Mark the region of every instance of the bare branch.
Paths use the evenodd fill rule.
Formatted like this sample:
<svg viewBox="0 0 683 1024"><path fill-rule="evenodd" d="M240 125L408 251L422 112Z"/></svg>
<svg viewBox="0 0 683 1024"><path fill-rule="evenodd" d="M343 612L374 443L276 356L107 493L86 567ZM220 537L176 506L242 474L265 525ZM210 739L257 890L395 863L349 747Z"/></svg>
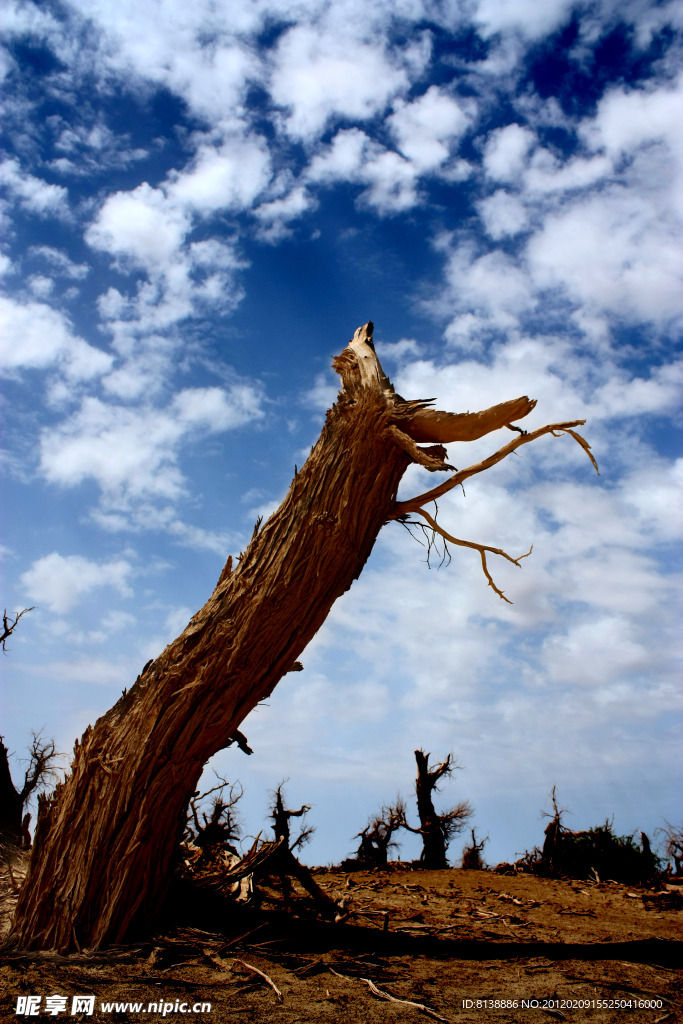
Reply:
<svg viewBox="0 0 683 1024"><path fill-rule="evenodd" d="M501 556L519 567L520 560L530 555L533 549L533 544L527 553L514 558L502 549L458 539L443 530L432 516L423 509L417 508L416 512L426 519L430 526L446 540L457 545L472 548L480 553L483 571L487 578L488 584L500 598L508 603L513 604L495 584L488 570L486 559L486 552L493 553Z"/></svg>
<svg viewBox="0 0 683 1024"><path fill-rule="evenodd" d="M29 750L29 763L25 774L24 783L20 795L23 805L38 788L45 788L48 784L56 779L56 772L54 766L55 759L60 756L56 749L54 740L42 741L41 733L32 732L33 737Z"/></svg>
<svg viewBox="0 0 683 1024"><path fill-rule="evenodd" d="M415 442L435 442L472 441L528 415L536 405L536 400L529 400L526 395L476 413L454 413L424 408L417 409L403 425L405 430Z"/></svg>
<svg viewBox="0 0 683 1024"><path fill-rule="evenodd" d="M397 502L389 519L397 519L402 516L417 511L424 505L440 497L472 476L491 468L521 446L549 433L559 437L562 433L569 433L586 452L597 470L597 464L590 451L590 447L583 437L569 428L585 424L583 419L547 425L535 431L520 436L487 458L480 462L457 472L447 481L431 490L406 501Z"/></svg>
<svg viewBox="0 0 683 1024"><path fill-rule="evenodd" d="M242 960L235 960L235 962L241 964L253 973L261 977L271 988L276 994L278 1002L283 1002L283 996L281 991L270 977L258 968L249 964Z"/></svg>
<svg viewBox="0 0 683 1024"><path fill-rule="evenodd" d="M395 425L388 426L388 432L392 437L410 456L414 462L431 472L438 471L444 471L456 468L447 464L444 460L447 453L446 449L440 445L435 445L428 449L423 449L418 446L415 441Z"/></svg>
<svg viewBox="0 0 683 1024"><path fill-rule="evenodd" d="M584 450L588 456L596 470L596 474L600 475L598 465L591 451L591 446L583 437L571 429L565 428L564 432L570 434ZM555 434L552 436L560 436L562 435Z"/></svg>
<svg viewBox="0 0 683 1024"><path fill-rule="evenodd" d="M7 614L7 609L4 610L3 619L3 633L0 640L4 652L6 649L6 641L13 632L23 615L35 609L35 605L30 608L24 608L21 612L17 613L13 622Z"/></svg>

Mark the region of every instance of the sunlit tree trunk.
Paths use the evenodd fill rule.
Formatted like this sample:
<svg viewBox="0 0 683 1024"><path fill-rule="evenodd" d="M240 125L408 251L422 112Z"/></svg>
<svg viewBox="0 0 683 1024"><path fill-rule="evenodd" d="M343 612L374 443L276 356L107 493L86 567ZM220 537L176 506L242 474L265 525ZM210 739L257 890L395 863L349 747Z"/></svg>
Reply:
<svg viewBox="0 0 683 1024"><path fill-rule="evenodd" d="M145 928L156 916L167 888L170 861L184 822L186 808L208 758L225 746L246 715L270 694L323 624L334 602L360 575L383 524L408 512L397 501L398 484L409 463L416 462L431 470L446 470L444 447L420 448L415 441L471 440L527 414L534 404L523 397L478 414L455 415L427 410L425 402L406 402L395 394L376 357L372 343L372 323L360 329L333 365L342 378L342 389L305 466L296 474L281 506L255 535L234 570L229 560L211 597L191 620L184 632L147 666L130 690L76 742L70 774L40 812L28 878L19 899L12 933L15 943L24 948L90 948L121 940L133 928Z"/></svg>

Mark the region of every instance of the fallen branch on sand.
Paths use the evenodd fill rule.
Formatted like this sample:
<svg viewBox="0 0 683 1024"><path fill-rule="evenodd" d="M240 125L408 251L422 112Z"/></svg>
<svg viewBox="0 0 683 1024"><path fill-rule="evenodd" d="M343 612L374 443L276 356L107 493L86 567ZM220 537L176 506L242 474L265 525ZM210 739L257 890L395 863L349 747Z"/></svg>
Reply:
<svg viewBox="0 0 683 1024"><path fill-rule="evenodd" d="M276 995L279 1002L283 1002L283 997L282 993L270 977L259 969L241 960L236 960L234 962L240 964L255 974L259 976L272 988Z"/></svg>
<svg viewBox="0 0 683 1024"><path fill-rule="evenodd" d="M448 1020L437 1013L425 1005L414 1001L408 1000L400 999L378 988L370 979L360 978L359 980L368 985L372 994L383 1000L412 1007L427 1015L443 1024L448 1024ZM340 973L329 967L330 972L336 976L349 981L356 980Z"/></svg>

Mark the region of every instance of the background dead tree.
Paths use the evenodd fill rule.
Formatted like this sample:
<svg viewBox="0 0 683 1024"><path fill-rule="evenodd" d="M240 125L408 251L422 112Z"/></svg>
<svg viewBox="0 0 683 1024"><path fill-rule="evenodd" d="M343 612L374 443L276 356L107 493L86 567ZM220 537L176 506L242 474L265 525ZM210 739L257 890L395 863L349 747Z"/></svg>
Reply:
<svg viewBox="0 0 683 1024"><path fill-rule="evenodd" d="M405 806L403 801L399 796L395 804L382 806L380 813L370 818L367 826L353 838L360 838L360 843L356 855L355 860L358 867L362 866L370 868L387 866L389 849L398 847L398 843L392 838L399 829L406 827ZM346 865L353 861L345 861Z"/></svg>
<svg viewBox="0 0 683 1024"><path fill-rule="evenodd" d="M678 877L683 876L683 827L676 828L668 822L665 822L665 827L656 831L663 835L664 843L663 856L668 860L673 860L675 867L675 873Z"/></svg>
<svg viewBox="0 0 683 1024"><path fill-rule="evenodd" d="M636 843L634 835L619 836L614 833L612 821L606 820L604 824L582 831L572 831L563 824L562 817L566 810L558 806L555 787L551 790L552 814L543 811L542 815L549 818L542 849L535 847L512 865L506 864L498 865L497 870L502 872L522 870L548 877L565 877L590 880L596 882L609 879L628 884L653 884L661 878L661 861L652 850L648 836L640 831L640 844Z"/></svg>
<svg viewBox="0 0 683 1024"><path fill-rule="evenodd" d="M232 784L217 775L219 784L203 793L196 793L190 801L188 812L186 839L202 851L201 861L205 862L213 857L217 851L228 851L235 856L239 854L233 842L239 841L241 829L235 807L244 794L240 783ZM212 797L207 811L201 810L208 797Z"/></svg>
<svg viewBox="0 0 683 1024"><path fill-rule="evenodd" d="M30 607L32 608L27 608L15 614L14 621L7 613L7 609L4 610L3 619L3 631L0 640L4 652L6 649L6 642L13 632L23 615L33 610L35 606Z"/></svg>
<svg viewBox="0 0 683 1024"><path fill-rule="evenodd" d="M43 740L41 734L33 732L29 751L28 764L21 789L17 789L13 782L8 762L9 753L0 736L0 846L5 847L20 847L26 849L31 845L29 827L31 816L26 810L28 802L33 795L40 796L56 779L55 761L59 757L53 740Z"/></svg>
<svg viewBox="0 0 683 1024"><path fill-rule="evenodd" d="M273 829L276 840L284 840L289 850L293 851L309 842L316 829L311 826L305 826L304 820L307 813L311 809L309 805L303 805L298 811L285 809L283 801L283 783L279 784L273 795L273 802L271 808L271 817L273 821ZM295 840L291 841L289 820L294 817L302 819L300 833Z"/></svg>
<svg viewBox="0 0 683 1024"><path fill-rule="evenodd" d="M442 869L448 867L446 852L451 839L464 828L466 822L474 812L468 801L462 801L449 810L440 814L435 810L432 794L439 791L438 784L442 778L449 776L458 766L450 753L445 761L429 768L429 753L425 754L422 750L416 750L415 755L418 771L415 788L420 828L413 828L404 820L404 827L422 837L423 847L419 862L423 867L431 869Z"/></svg>
<svg viewBox="0 0 683 1024"><path fill-rule="evenodd" d="M558 807L556 796L556 786L553 786L550 794L553 810L552 815L545 811L541 812L542 816L551 819L544 831L545 837L540 859L542 873L552 875L560 871L562 857L560 852L563 832L567 831L562 821L562 815L567 813L567 809Z"/></svg>
<svg viewBox="0 0 683 1024"><path fill-rule="evenodd" d="M485 845L488 840L488 836L481 840L477 841L474 827L471 830L471 842L465 846L463 850L461 866L465 870L486 870L486 865L481 855Z"/></svg>
<svg viewBox="0 0 683 1024"><path fill-rule="evenodd" d="M372 323L360 327L333 365L343 381L340 394L304 467L296 473L282 505L254 535L235 568L229 559L212 594L179 637L143 670L131 689L76 742L70 773L40 812L29 877L22 890L13 925L13 941L21 947L69 950L78 945L94 948L122 940L130 928L146 929L156 919L169 883L172 857L185 825L185 812L207 760L225 745L250 711L270 694L320 628L334 603L360 575L383 525L416 514L426 517L423 507L473 475L485 471L520 447L545 435L568 433L589 453L587 444L573 429L584 420L554 423L518 437L484 460L452 475L444 484L407 501L397 501L397 489L407 467L414 462L430 471L448 471L443 443L474 440L525 417L536 405L524 395L481 412L457 414L432 410L426 400L406 400L395 393L378 360L372 342ZM486 553L499 549L451 538L450 542L478 550L486 573Z"/></svg>

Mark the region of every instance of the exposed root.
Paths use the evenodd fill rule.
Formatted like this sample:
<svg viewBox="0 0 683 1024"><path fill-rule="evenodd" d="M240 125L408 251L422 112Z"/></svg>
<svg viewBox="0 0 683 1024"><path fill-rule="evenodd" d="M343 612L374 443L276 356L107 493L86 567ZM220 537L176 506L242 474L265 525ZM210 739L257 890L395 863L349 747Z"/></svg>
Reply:
<svg viewBox="0 0 683 1024"><path fill-rule="evenodd" d="M521 559L529 556L533 549L533 544L527 553L514 558L502 549L463 540L455 538L442 529L433 517L422 508L418 508L414 510L427 520L432 529L446 540L456 545L472 548L480 553L483 571L488 580L488 584L500 598L508 603L513 604L496 585L488 570L486 558L486 552L493 553L501 556L521 568L519 564Z"/></svg>

